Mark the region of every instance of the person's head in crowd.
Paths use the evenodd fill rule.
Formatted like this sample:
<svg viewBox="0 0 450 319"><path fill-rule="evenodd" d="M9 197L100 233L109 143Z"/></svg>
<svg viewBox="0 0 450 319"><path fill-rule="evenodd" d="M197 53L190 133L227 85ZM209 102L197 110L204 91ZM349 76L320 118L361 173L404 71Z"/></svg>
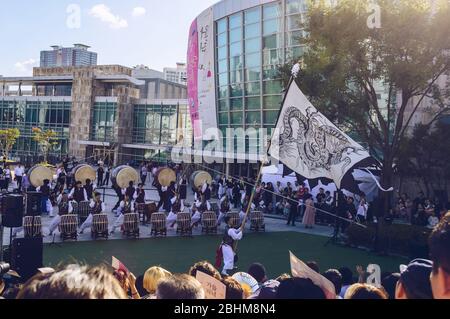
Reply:
<svg viewBox="0 0 450 319"><path fill-rule="evenodd" d="M101 198L101 194L99 192L95 192L94 194L94 198L96 201L100 201Z"/></svg>
<svg viewBox="0 0 450 319"><path fill-rule="evenodd" d="M358 283L350 286L346 291L344 299L361 299L365 300L374 299L388 299L387 293L383 290L371 285Z"/></svg>
<svg viewBox="0 0 450 319"><path fill-rule="evenodd" d="M210 263L206 261L202 261L195 263L189 270L189 275L193 276L192 277L196 278L197 272L198 271L202 272L213 277L218 280L222 279L220 272Z"/></svg>
<svg viewBox="0 0 450 319"><path fill-rule="evenodd" d="M432 272L433 267L433 263L431 261L423 259L416 259L411 262L408 266L403 269L401 273L400 278L396 286L395 299L433 299L433 294L430 281L430 276Z"/></svg>
<svg viewBox="0 0 450 319"><path fill-rule="evenodd" d="M47 179L43 180L43 182L44 185L49 185L50 183L51 182Z"/></svg>
<svg viewBox="0 0 450 319"><path fill-rule="evenodd" d="M430 255L433 262L433 270L431 276L431 282L433 293L435 299L450 299L450 214L447 214L435 228L432 233L429 239L429 243Z"/></svg>
<svg viewBox="0 0 450 319"><path fill-rule="evenodd" d="M75 187L79 189L80 188L82 187L82 182L80 181L76 181L75 186Z"/></svg>
<svg viewBox="0 0 450 319"><path fill-rule="evenodd" d="M144 186L144 184L140 183L138 184L138 188L142 190Z"/></svg>
<svg viewBox="0 0 450 319"><path fill-rule="evenodd" d="M135 286L140 296L144 296L148 293L147 292L143 286L144 275L139 275L136 279Z"/></svg>
<svg viewBox="0 0 450 319"><path fill-rule="evenodd" d="M133 187L134 186L134 182L132 181L129 182L129 187Z"/></svg>
<svg viewBox="0 0 450 319"><path fill-rule="evenodd" d="M188 300L199 299L204 299L205 295L204 290L200 283L193 277L189 275L183 274L177 274L171 276L167 278L162 279L159 283L157 287L156 294L157 299L163 299L180 300L184 299Z"/></svg>
<svg viewBox="0 0 450 319"><path fill-rule="evenodd" d="M322 275L326 278L331 282L332 282L335 287L336 296L337 295L339 295L342 287L342 276L340 272L338 270L334 269L329 269Z"/></svg>
<svg viewBox="0 0 450 319"><path fill-rule="evenodd" d="M277 291L276 299L327 299L322 289L318 286L313 283L311 279L303 278L291 278L281 281Z"/></svg>
<svg viewBox="0 0 450 319"><path fill-rule="evenodd" d="M86 185L90 185L91 184L91 180L90 179L86 179Z"/></svg>
<svg viewBox="0 0 450 319"><path fill-rule="evenodd" d="M318 263L315 261L309 261L305 263L307 264L306 265L313 270L318 273L320 273L320 269Z"/></svg>
<svg viewBox="0 0 450 319"><path fill-rule="evenodd" d="M280 282L279 282L275 280L269 280L264 283L263 283L261 287L251 300L252 299L266 300L267 299L275 299L276 297Z"/></svg>
<svg viewBox="0 0 450 319"><path fill-rule="evenodd" d="M275 279L276 281L281 282L288 279L292 278L290 274L286 273L285 273L283 274L282 274Z"/></svg>
<svg viewBox="0 0 450 319"><path fill-rule="evenodd" d="M243 288L240 283L231 277L227 277L222 280L222 283L225 285L226 289L226 295L225 299L235 300L244 299L244 292Z"/></svg>
<svg viewBox="0 0 450 319"><path fill-rule="evenodd" d="M158 283L163 279L170 277L172 274L168 271L160 267L152 267L148 269L147 269L145 273L144 272L143 283L143 287L147 292L149 294L155 294L157 287Z"/></svg>
<svg viewBox="0 0 450 319"><path fill-rule="evenodd" d="M395 296L396 288L398 281L400 278L400 274L398 273L390 273L382 277L382 281L381 284L388 294L389 295L389 299L396 299Z"/></svg>
<svg viewBox="0 0 450 319"><path fill-rule="evenodd" d="M260 284L264 283L268 279L266 275L266 270L264 266L260 263L254 263L249 267L248 271L248 275L249 274L254 278L255 278L259 285Z"/></svg>
<svg viewBox="0 0 450 319"><path fill-rule="evenodd" d="M122 270L118 269L120 270L113 271L115 272L113 274L116 279L122 288L127 294L130 289L130 287L128 278L128 274L127 274Z"/></svg>
<svg viewBox="0 0 450 319"><path fill-rule="evenodd" d="M351 269L347 267L343 267L338 270L341 273L342 277L342 285L345 286L352 285L354 281L353 280L353 273Z"/></svg>
<svg viewBox="0 0 450 319"><path fill-rule="evenodd" d="M42 273L33 277L27 282L19 293L16 299L126 299L127 295L118 282L106 268L100 267L92 267L76 265L70 265L59 271L52 273Z"/></svg>

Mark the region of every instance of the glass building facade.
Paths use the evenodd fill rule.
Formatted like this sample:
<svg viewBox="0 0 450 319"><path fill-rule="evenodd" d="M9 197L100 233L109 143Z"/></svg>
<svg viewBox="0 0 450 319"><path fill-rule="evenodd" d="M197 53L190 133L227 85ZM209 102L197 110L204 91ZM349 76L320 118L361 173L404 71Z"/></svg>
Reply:
<svg viewBox="0 0 450 319"><path fill-rule="evenodd" d="M91 140L94 141L105 142L109 142L113 143L116 142L115 131L115 127L117 112L117 104L110 102L95 102L92 109L92 115Z"/></svg>
<svg viewBox="0 0 450 319"><path fill-rule="evenodd" d="M282 82L278 74L278 67L288 61L301 57L305 49L301 39L305 36L301 26L306 10L306 0L285 0L269 2L265 4L238 11L215 20L216 45L217 103L217 112L219 127L223 133L224 139L224 147L226 147L225 134L226 128L271 128L275 126L282 98Z"/></svg>
<svg viewBox="0 0 450 319"><path fill-rule="evenodd" d="M192 130L188 108L186 104L180 104L138 104L134 105L133 134L132 138L133 144L160 146L163 148L174 146L180 140L180 136L190 139L192 136ZM137 149L133 150L136 159L141 160L143 158L148 159L158 154L161 150L157 148L150 148L146 149Z"/></svg>
<svg viewBox="0 0 450 319"><path fill-rule="evenodd" d="M11 156L29 157L33 158L40 153L39 145L33 140L32 127L38 127L45 130L52 129L58 133L58 144L49 153L57 157L68 153L69 130L72 102L63 100L40 99L9 97L0 97L0 128L4 129L9 128L19 128L21 135L14 146Z"/></svg>

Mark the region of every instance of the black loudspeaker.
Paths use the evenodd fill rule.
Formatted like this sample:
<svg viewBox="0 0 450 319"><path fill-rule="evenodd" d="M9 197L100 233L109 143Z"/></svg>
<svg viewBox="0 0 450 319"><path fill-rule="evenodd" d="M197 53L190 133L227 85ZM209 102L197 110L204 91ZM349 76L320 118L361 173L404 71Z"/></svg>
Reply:
<svg viewBox="0 0 450 319"><path fill-rule="evenodd" d="M41 238L24 239L14 239L12 247L11 258L11 269L15 270L21 277L24 282L29 279L37 273L37 269L43 267L43 239Z"/></svg>
<svg viewBox="0 0 450 319"><path fill-rule="evenodd" d="M11 228L16 227L21 227L23 223L24 206L23 201L23 196L15 194L9 194L1 197L1 203L2 225L5 227Z"/></svg>
<svg viewBox="0 0 450 319"><path fill-rule="evenodd" d="M40 216L42 213L42 193L38 192L27 192L26 197L26 216Z"/></svg>

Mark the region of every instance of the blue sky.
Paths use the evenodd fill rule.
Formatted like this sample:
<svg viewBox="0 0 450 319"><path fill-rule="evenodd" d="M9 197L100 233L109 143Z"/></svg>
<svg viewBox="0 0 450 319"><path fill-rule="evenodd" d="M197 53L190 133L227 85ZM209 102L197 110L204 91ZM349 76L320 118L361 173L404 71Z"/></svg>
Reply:
<svg viewBox="0 0 450 319"><path fill-rule="evenodd" d="M127 66L143 64L160 71L164 66L175 66L175 62L185 62L189 26L195 17L208 7L217 2L217 0L108 0L101 1L82 0L1 0L0 9L1 50L0 57L0 75L7 76L31 75L32 67L38 65L40 51L52 45L70 46L74 43L83 43L91 46L93 51L97 52L99 56L98 64L121 64ZM80 20L75 13L80 8Z"/></svg>

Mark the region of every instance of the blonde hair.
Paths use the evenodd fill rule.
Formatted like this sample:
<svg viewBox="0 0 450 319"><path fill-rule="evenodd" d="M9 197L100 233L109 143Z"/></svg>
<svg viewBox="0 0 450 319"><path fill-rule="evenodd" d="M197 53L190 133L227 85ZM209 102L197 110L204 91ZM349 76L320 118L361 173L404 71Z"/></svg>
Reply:
<svg viewBox="0 0 450 319"><path fill-rule="evenodd" d="M143 286L146 291L151 294L155 294L157 286L160 280L171 276L172 274L168 271L161 267L159 267L155 266L148 269L147 270L144 275L143 280Z"/></svg>

